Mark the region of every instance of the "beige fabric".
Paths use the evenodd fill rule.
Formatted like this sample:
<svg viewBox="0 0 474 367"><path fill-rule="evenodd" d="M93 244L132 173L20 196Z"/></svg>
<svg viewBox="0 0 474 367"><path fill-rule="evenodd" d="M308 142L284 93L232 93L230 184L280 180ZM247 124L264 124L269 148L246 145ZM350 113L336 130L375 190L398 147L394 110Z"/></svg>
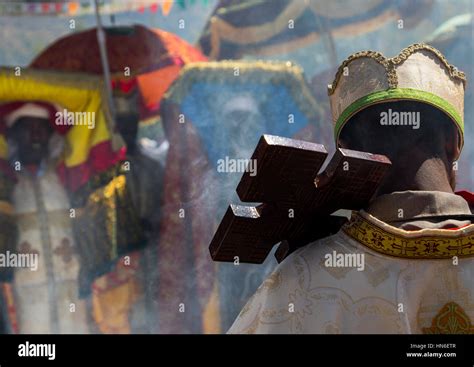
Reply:
<svg viewBox="0 0 474 367"><path fill-rule="evenodd" d="M17 252L38 253L38 268L35 272L25 268L15 268L13 287L18 317L20 333L84 333L88 332L85 302L78 299L78 286L79 260L74 248L69 209L69 201L65 191L53 167L49 167L43 175L34 178L21 170L18 175L19 180L15 187L13 200L20 233ZM50 249L46 242L49 237Z"/></svg>
<svg viewBox="0 0 474 367"><path fill-rule="evenodd" d="M372 58L364 57L355 60L348 64L345 71L339 79L337 86L330 98L329 97L333 123L335 125L339 117L347 107L357 100L374 92L379 91L387 90L389 86L385 67Z"/></svg>
<svg viewBox="0 0 474 367"><path fill-rule="evenodd" d="M387 58L378 52L364 51L349 56L341 65L337 73L333 84L329 85L329 94L333 123L335 124L344 110L357 100L378 91L396 88L408 88L431 93L443 99L451 104L462 119L464 115L464 91L465 75L450 65L441 53L430 46L420 44L416 44L403 49L400 54L393 58Z"/></svg>
<svg viewBox="0 0 474 367"><path fill-rule="evenodd" d="M452 260L411 260L385 256L369 249L339 231L336 235L319 240L298 250L282 262L260 287L244 308L230 329L229 333L420 333L432 326L432 321L446 304L454 302L462 308L470 320L474 320L474 258L460 259L456 265ZM364 258L364 268L361 272L355 267L330 267L325 263L326 256L335 252L338 254L360 256ZM439 202L451 199L459 205L458 209L464 211L465 207L458 199L441 194ZM416 199L417 192L404 193L408 202ZM450 207L439 204L435 212L441 214ZM421 197L431 196L435 202L438 194L433 192L429 194L421 193ZM391 199L383 198L383 205L388 209ZM392 211L398 206L398 200L392 200ZM413 208L413 213L426 212L418 208ZM443 230L429 230L433 233L450 232ZM395 199L401 195L395 194ZM380 204L374 203L374 208Z"/></svg>
<svg viewBox="0 0 474 367"><path fill-rule="evenodd" d="M427 50L421 50L411 55L401 64L395 68L398 80L398 88L408 88L426 91L436 95L448 101L456 110L460 116L464 116L464 85L462 80L451 77L447 71L447 69L433 53Z"/></svg>

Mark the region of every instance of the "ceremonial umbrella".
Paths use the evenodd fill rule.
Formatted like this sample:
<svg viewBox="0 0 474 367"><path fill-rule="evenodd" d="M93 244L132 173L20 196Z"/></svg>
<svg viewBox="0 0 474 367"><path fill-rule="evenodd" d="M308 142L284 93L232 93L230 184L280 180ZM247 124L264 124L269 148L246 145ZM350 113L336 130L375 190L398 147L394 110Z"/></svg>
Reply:
<svg viewBox="0 0 474 367"><path fill-rule="evenodd" d="M157 29L152 29L139 25L132 26L104 28L106 39L106 51L112 84L116 93L128 94L138 87L142 119L146 118L158 113L159 103L164 93L177 76L183 65L191 62L207 60L204 55L188 43L172 33ZM56 41L37 56L31 63L31 67L39 69L46 69L73 72L86 72L94 74L103 74L103 68L101 62L100 44L97 39L96 29L91 29L68 35Z"/></svg>
<svg viewBox="0 0 474 367"><path fill-rule="evenodd" d="M166 94L162 104L162 117L165 130L170 143L165 174L163 207L169 214L163 216L158 256L160 275L157 299L162 322L161 329L175 333L183 318L174 312L172 305L189 294L191 285L194 293L188 302L194 302L190 312L196 312L190 332L198 332L221 317L221 330L226 330L246 301L261 282L269 267L274 267L271 262L258 268L243 265L219 264L219 278L213 276L214 266L210 257L208 247L218 221L229 203L242 172L236 170L230 165L249 158L261 134L270 134L296 137L326 143L332 143L330 121L321 121L319 106L312 96L300 68L288 62L274 62L223 61L188 64ZM181 208L185 213L182 219L175 219ZM185 277L180 269L187 269Z"/></svg>
<svg viewBox="0 0 474 367"><path fill-rule="evenodd" d="M402 20L404 28L412 27L429 11L433 0L357 0L353 1L335 0L220 0L209 20L199 40L199 44L205 54L212 59L236 59L248 54L265 55L287 52L307 45L320 39L329 38L331 53L336 52L332 36L352 36L372 31L391 21Z"/></svg>
<svg viewBox="0 0 474 367"><path fill-rule="evenodd" d="M183 10L187 4L194 4L196 0L142 0L138 1L134 0L83 0L79 1L67 0L53 0L49 1L33 0L14 0L7 2L0 3L0 13L5 15L12 16L34 15L37 16L67 16L72 20L74 16L78 16L90 14L95 14L97 27L95 36L97 40L98 49L100 54L100 58L95 65L102 67L100 73L103 74L105 81L107 96L106 100L113 118L115 114L115 108L112 95L113 94L109 69L109 61L106 42L106 35L101 20L100 14L107 14L111 15L122 12L137 11L143 14L148 8L151 13L156 13L161 9L162 14L167 16L176 2ZM146 77L140 78L142 83L146 83L149 87L142 87L147 90L147 94L145 103L149 103L142 112L145 115L153 113L150 109L154 111L157 103L158 97L164 87L167 86L167 81L157 86L142 80ZM203 4L207 4L207 0L202 0ZM89 72L84 69L80 71ZM60 55L61 60L64 55Z"/></svg>
<svg viewBox="0 0 474 367"><path fill-rule="evenodd" d="M170 85L177 77L183 66L194 61L206 61L207 59L201 52L174 34L157 29L150 29L140 25L135 25L130 27L118 27L104 28L106 39L106 53L114 95L133 96L137 90L139 100L140 114L141 120L156 116L159 112L161 98ZM103 70L101 63L102 57L94 28L85 31L69 35L55 42L34 59L31 66L40 69L48 69L72 72L87 72L101 75ZM151 305L152 301L147 295L147 303ZM151 277L151 270L147 276ZM176 331L183 332L183 328ZM164 143L161 147L168 145Z"/></svg>

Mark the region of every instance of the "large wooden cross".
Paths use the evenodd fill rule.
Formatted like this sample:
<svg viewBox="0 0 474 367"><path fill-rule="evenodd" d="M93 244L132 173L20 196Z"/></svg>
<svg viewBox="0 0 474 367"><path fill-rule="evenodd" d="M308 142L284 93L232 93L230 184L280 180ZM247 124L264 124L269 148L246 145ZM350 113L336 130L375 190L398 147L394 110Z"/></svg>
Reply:
<svg viewBox="0 0 474 367"><path fill-rule="evenodd" d="M378 187L391 164L388 158L384 156L344 149L338 149L323 172L318 174L326 159L327 152L323 145L271 135L263 135L260 140L251 158L256 164L256 172L245 171L237 188L237 193L242 202L262 204L256 206L230 205L227 210L211 242L209 249L214 261L253 263L262 264L275 244L281 243L275 254L279 262L297 248L317 239L335 233L347 219L331 214L340 209L358 210L366 206Z"/></svg>

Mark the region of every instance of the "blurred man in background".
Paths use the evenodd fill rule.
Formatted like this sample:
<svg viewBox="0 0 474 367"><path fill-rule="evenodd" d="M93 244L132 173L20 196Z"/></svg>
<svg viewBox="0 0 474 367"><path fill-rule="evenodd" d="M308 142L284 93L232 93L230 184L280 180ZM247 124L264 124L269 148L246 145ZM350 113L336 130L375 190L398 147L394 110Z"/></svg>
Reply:
<svg viewBox="0 0 474 367"><path fill-rule="evenodd" d="M14 188L13 203L18 229L17 253L38 258L37 269L21 267L15 269L13 286L19 333L88 333L88 322L85 302L78 297L79 258L75 249L70 213L70 205L67 193L56 172L56 164L62 152L63 139L54 131L55 109L52 105L26 103L4 117L11 154L10 162L17 175L17 182Z"/></svg>

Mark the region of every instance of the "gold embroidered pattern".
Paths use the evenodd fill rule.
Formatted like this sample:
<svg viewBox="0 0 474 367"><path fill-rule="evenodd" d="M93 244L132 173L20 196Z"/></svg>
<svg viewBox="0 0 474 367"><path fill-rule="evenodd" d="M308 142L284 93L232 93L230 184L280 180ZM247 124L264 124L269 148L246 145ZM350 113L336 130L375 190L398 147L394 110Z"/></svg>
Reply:
<svg viewBox="0 0 474 367"><path fill-rule="evenodd" d="M398 84L398 80L395 69L395 66L401 64L411 55L417 51L421 50L425 50L433 53L446 68L450 76L461 80L466 85L466 78L465 73L459 70L454 66L450 64L441 52L433 47L425 44L414 44L405 48L396 56L392 58L387 58L379 52L371 51L362 51L352 54L345 60L343 62L338 69L333 82L328 88L328 95L333 95L345 67L355 60L364 57L371 58L383 65L386 71L389 88L397 88Z"/></svg>
<svg viewBox="0 0 474 367"><path fill-rule="evenodd" d="M474 256L474 234L465 234L464 231L459 231L459 236L449 236L445 235L443 230L439 230L439 235L421 235L417 237L407 237L386 231L363 217L360 214L356 213L352 215L350 222L343 226L342 230L349 236L358 242L375 251L390 256L415 259L448 259L454 256L463 257ZM456 231L448 231L452 233Z"/></svg>
<svg viewBox="0 0 474 367"><path fill-rule="evenodd" d="M84 209L76 213L76 218L72 221L78 253L81 259L83 279L81 279L81 292L89 292L91 279L107 272L118 257L142 247L145 243L141 221L133 205L125 176L120 174L108 183L91 194Z"/></svg>
<svg viewBox="0 0 474 367"><path fill-rule="evenodd" d="M108 184L112 180L116 177L122 174L125 174L122 163L119 163L98 174L91 176L87 183L80 187L77 191L70 193L71 206L76 207L83 207L86 203L90 196L92 194L98 189Z"/></svg>
<svg viewBox="0 0 474 367"><path fill-rule="evenodd" d="M474 328L469 317L465 312L461 306L454 302L450 302L445 305L433 319L431 327L422 328L422 332L425 334L474 334Z"/></svg>

